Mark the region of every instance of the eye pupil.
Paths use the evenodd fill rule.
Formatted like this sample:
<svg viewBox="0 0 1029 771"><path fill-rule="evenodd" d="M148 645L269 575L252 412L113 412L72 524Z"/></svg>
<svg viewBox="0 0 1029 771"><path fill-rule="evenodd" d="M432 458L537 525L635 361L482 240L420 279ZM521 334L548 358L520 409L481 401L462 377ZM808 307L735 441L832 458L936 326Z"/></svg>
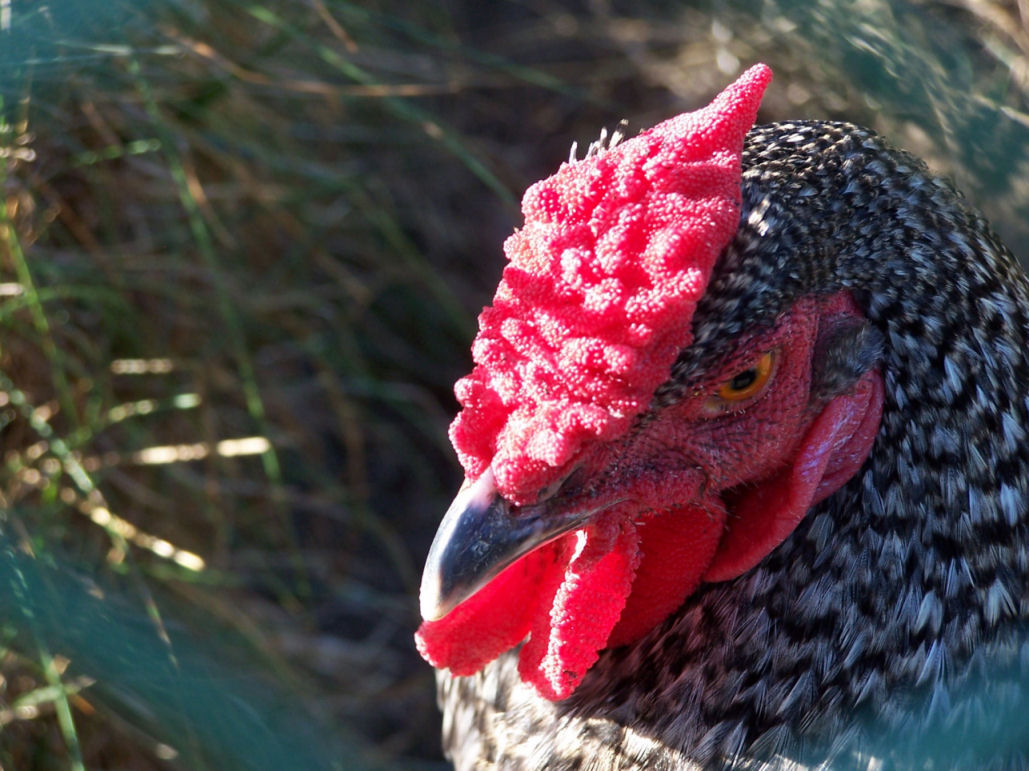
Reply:
<svg viewBox="0 0 1029 771"><path fill-rule="evenodd" d="M758 377L758 373L756 368L752 368L741 372L734 376L729 383L729 389L736 391L742 391L754 384Z"/></svg>
<svg viewBox="0 0 1029 771"><path fill-rule="evenodd" d="M772 376L776 351L767 351L747 369L738 372L729 379L725 380L712 394L709 406L713 415L719 414L728 409L741 409L745 400L756 398L763 393Z"/></svg>

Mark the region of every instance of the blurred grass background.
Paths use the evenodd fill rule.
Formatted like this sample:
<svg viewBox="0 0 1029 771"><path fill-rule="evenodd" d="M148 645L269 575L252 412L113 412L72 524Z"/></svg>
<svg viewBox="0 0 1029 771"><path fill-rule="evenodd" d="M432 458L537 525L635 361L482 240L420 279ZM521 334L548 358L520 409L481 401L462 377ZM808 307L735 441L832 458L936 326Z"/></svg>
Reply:
<svg viewBox="0 0 1029 771"><path fill-rule="evenodd" d="M0 768L13 769L442 768L431 670L418 659L412 644L421 558L461 476L445 435L454 410L451 383L468 369L477 311L489 300L502 267L501 242L519 221L517 203L525 187L624 117L635 130L706 102L745 66L762 59L777 71L760 118L829 117L872 125L956 179L1021 256L1029 255L1028 5L1022 0L700 3L502 0L494 3L312 0L165 0L161 2L0 0Z"/></svg>

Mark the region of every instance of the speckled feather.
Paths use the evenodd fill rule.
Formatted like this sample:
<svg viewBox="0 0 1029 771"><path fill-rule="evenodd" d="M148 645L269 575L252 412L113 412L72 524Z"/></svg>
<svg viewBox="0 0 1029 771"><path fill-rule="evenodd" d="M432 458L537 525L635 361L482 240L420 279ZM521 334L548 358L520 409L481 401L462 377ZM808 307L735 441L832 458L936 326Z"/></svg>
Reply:
<svg viewBox="0 0 1029 771"><path fill-rule="evenodd" d="M797 298L849 289L882 339L881 367L886 391L881 428L869 459L853 479L810 511L791 536L752 570L730 582L704 585L667 621L634 645L605 652L570 699L554 704L535 695L518 677L514 650L467 679L439 673L445 744L458 769L899 768L1024 768L1029 762L1029 401L1029 283L1008 251L950 186L867 130L841 123L799 122L757 127L748 134L745 152L741 227L720 261L694 318L694 338L654 397L652 411L674 403L742 341L771 325Z"/></svg>

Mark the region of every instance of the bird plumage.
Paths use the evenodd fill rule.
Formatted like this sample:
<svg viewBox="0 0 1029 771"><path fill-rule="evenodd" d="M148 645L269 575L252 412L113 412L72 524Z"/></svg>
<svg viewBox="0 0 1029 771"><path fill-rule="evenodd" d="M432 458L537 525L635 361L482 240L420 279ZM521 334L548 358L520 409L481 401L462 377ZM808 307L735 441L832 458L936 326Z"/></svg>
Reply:
<svg viewBox="0 0 1029 771"><path fill-rule="evenodd" d="M754 127L745 138L739 228L717 262L692 320L692 338L653 397L650 411L663 410L687 398L736 344L773 329L798 301L848 292L869 324L814 362L813 380L832 392L838 376L845 388L876 364L883 382L882 420L866 462L837 491L811 508L788 537L751 569L732 580L702 584L672 616L630 645L605 650L568 699L544 700L518 676L517 651L508 652L469 677L438 676L446 746L457 768L621 769L830 767L835 768L1020 768L1029 763L1029 352L1029 282L1007 249L949 184L932 176L921 162L864 129L844 123L797 122Z"/></svg>

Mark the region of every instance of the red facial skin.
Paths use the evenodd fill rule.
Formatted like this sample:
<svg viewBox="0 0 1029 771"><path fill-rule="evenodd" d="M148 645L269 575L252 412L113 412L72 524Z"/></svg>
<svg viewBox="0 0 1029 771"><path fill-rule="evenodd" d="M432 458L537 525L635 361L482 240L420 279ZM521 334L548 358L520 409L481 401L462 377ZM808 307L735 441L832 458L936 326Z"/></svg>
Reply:
<svg viewBox="0 0 1029 771"><path fill-rule="evenodd" d="M617 500L585 526L527 554L441 620L423 623L417 635L418 648L430 662L457 675L470 674L529 636L520 656L520 675L547 699L563 699L573 692L602 649L634 642L675 611L703 580L728 580L748 571L790 534L812 505L833 493L860 468L872 446L881 415L882 385L878 371L867 372L851 390L826 402L811 398L812 358L818 336L842 320L861 316L849 295L842 293L829 298L799 300L772 330L739 342L735 353L707 374L691 394L615 439L586 446L564 469L567 481L550 502L557 508L589 502L591 509ZM719 386L750 367L766 352L775 351L775 367L765 387L745 401L721 404L715 394Z"/></svg>

